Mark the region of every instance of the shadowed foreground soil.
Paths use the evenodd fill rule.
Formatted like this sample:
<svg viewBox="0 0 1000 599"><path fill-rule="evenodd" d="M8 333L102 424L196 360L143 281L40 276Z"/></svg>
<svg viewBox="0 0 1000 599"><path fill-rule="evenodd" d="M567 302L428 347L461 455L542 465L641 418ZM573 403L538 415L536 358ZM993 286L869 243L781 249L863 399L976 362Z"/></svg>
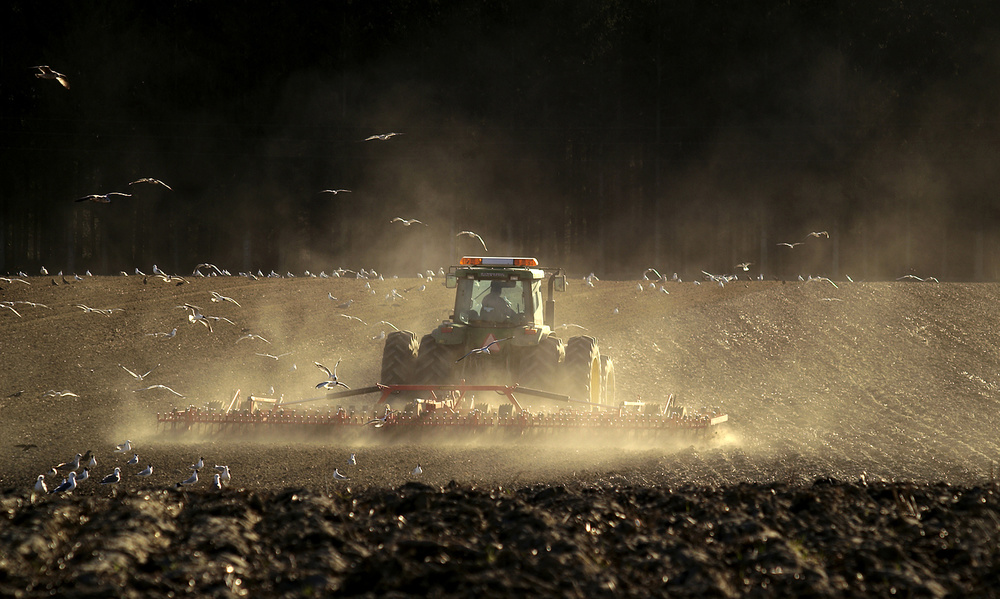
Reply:
<svg viewBox="0 0 1000 599"><path fill-rule="evenodd" d="M353 279L192 279L183 286L134 277L90 277L67 283L47 277L0 284L0 301L22 302L0 312L0 502L0 595L38 596L304 595L336 591L346 596L668 596L935 596L989 593L996 585L1000 519L991 476L997 448L998 290L995 284L751 282L720 286L671 283L639 291L637 282L598 282L593 289L576 282L557 299L557 322L583 326L616 362L619 398L660 399L672 392L687 406L722 406L732 417L728 430L708 446L687 440L477 439L475 443L339 439L291 430L262 439L194 431L178 435L157 428L156 412L254 393L308 399L324 376L311 362L340 363L339 378L356 388L377 382L384 322L423 334L448 315L451 291L415 278L365 282ZM71 495L32 493L37 476L91 449L98 465ZM184 302L229 319L206 327L188 322ZM214 464L228 464L234 478L222 492L208 489ZM198 484L175 490L199 456L207 462ZM114 446L130 438L140 461L132 467ZM117 486L96 484L117 466L123 475ZM210 290L232 297L240 303L211 302ZM107 316L78 307L121 308ZM149 463L155 472L146 479L135 475ZM151 374L140 382L123 369ZM574 327L559 331L564 338L584 331ZM44 480L52 488L63 479L49 474ZM335 467L350 480L333 481ZM395 287L405 299L387 300Z"/></svg>

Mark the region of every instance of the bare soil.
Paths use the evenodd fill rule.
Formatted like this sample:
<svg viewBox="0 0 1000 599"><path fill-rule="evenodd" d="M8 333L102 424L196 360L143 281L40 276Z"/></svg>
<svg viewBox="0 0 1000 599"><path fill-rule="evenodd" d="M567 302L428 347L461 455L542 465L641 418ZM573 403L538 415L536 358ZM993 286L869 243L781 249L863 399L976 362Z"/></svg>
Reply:
<svg viewBox="0 0 1000 599"><path fill-rule="evenodd" d="M151 596L170 592L302 594L307 589L354 595L638 595L656 588L672 595L727 596L777 592L831 596L900 593L932 596L992 588L1000 523L991 479L997 452L998 284L800 282L666 283L598 281L592 289L575 280L557 299L556 322L577 324L560 335L591 334L615 361L619 397L659 401L672 392L686 406L720 406L731 416L727 433L710 446L631 439L595 443L590 438L379 443L300 435L263 439L168 434L156 426L156 412L254 393L311 398L324 375L312 363L339 364L340 379L355 388L378 382L384 321L422 335L448 316L453 293L436 280L188 278L181 286L149 276L67 278L46 276L0 284L0 301L34 301L0 311L0 487L7 518L0 517L0 590L32 597L74 588L78 594ZM96 480L120 466L123 481L112 488L87 480L66 498L31 492L36 476L88 449L97 455ZM222 494L208 490L208 468L197 485L174 491L197 458L230 466L234 479ZM227 319L208 328L188 321L185 302ZM140 466L126 466L114 446L130 438ZM130 530L116 558L98 541ZM155 468L147 480L134 476L147 463ZM211 290L240 302L211 302ZM77 305L121 311L89 314ZM122 366L140 374L154 370L138 382ZM351 480L333 481L335 467ZM174 337L149 336L178 328ZM48 390L75 394L46 398ZM392 288L405 299L388 300ZM353 451L359 465L346 466ZM50 488L62 477L46 476Z"/></svg>

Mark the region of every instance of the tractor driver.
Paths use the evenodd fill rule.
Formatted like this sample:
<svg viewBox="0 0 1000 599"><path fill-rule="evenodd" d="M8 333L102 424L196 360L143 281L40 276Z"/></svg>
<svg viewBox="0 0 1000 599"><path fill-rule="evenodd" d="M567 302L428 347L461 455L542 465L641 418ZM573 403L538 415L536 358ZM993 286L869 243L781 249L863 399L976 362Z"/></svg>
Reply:
<svg viewBox="0 0 1000 599"><path fill-rule="evenodd" d="M483 298L482 305L482 315L484 319L499 322L507 321L514 318L517 314L507 299L502 296L503 282L499 281L492 281L489 294Z"/></svg>

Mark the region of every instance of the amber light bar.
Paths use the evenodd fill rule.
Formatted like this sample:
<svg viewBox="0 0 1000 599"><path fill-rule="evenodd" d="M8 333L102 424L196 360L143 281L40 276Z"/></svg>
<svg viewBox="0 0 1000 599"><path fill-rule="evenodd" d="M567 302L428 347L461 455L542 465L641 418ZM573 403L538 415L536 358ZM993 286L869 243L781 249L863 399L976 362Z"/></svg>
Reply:
<svg viewBox="0 0 1000 599"><path fill-rule="evenodd" d="M508 266L531 267L539 266L537 259L529 257L475 257L467 256L460 259L459 265L472 266Z"/></svg>

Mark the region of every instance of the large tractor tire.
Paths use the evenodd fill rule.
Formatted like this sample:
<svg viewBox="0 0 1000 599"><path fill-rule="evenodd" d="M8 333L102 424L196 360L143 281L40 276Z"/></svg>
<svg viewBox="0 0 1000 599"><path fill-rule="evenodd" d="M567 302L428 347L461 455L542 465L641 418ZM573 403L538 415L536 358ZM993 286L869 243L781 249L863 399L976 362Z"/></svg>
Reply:
<svg viewBox="0 0 1000 599"><path fill-rule="evenodd" d="M574 399L589 401L594 404L601 404L601 360L597 340L589 336L578 336L570 338L566 345L564 365L563 369L566 383L565 389L567 394Z"/></svg>
<svg viewBox="0 0 1000 599"><path fill-rule="evenodd" d="M387 335L383 351L381 370L381 383L386 385L405 384L413 384L418 353L418 342L415 334L409 331L395 331Z"/></svg>
<svg viewBox="0 0 1000 599"><path fill-rule="evenodd" d="M422 337L420 341L415 374L418 384L433 385L451 384L455 382L454 377L455 352L450 346L442 345L435 340L431 334Z"/></svg>
<svg viewBox="0 0 1000 599"><path fill-rule="evenodd" d="M557 391L560 385L559 372L559 365L564 362L566 350L562 339L550 336L541 341L538 345L530 349L526 349L520 364L520 374L518 378L518 383L525 387L542 390Z"/></svg>
<svg viewBox="0 0 1000 599"><path fill-rule="evenodd" d="M609 406L616 406L616 386L614 366L612 359L606 355L601 355L601 378L602 404Z"/></svg>

